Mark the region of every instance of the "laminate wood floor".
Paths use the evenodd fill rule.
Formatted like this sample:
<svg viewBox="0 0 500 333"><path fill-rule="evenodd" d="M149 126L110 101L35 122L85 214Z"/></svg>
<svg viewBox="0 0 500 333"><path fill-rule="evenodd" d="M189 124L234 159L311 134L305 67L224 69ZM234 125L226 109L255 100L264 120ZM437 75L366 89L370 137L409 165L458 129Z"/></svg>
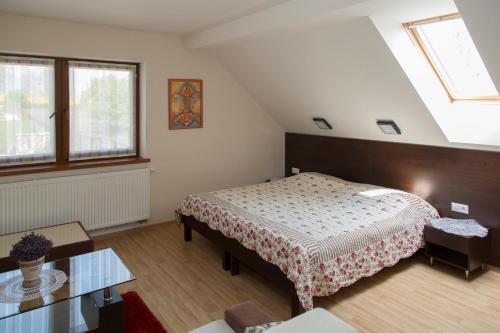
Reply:
<svg viewBox="0 0 500 333"><path fill-rule="evenodd" d="M255 301L265 306L279 319L287 319L290 311L288 295L242 265L240 275L232 276L221 269L220 254L210 242L193 231L193 242L185 243L182 236L182 228L173 223L165 223L100 237L96 241L96 248L112 247L136 276L137 281L120 287L121 292L136 290L170 333L186 332L214 320L222 318L224 309L248 300ZM423 256L417 255L382 271L371 278L365 278L327 298L320 298L316 303L357 328L359 332L500 332L500 270L491 267L481 272L472 273L470 282L465 281L463 272L439 263L431 267Z"/></svg>

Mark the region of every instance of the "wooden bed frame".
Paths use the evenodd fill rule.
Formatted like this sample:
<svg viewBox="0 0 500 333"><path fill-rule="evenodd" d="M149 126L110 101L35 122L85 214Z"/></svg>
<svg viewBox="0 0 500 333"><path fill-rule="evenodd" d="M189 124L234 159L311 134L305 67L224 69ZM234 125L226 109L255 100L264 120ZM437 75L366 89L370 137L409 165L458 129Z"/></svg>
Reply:
<svg viewBox="0 0 500 333"><path fill-rule="evenodd" d="M498 203L500 198L498 189L500 185L500 154L495 152L373 141L298 134L286 133L285 154L285 164L286 176L291 176L291 167L299 168L302 172L313 171L336 176L349 181L374 184L380 186L399 189L422 196L438 210L441 216L461 217L450 211L450 201L469 203L474 209L468 217L475 218L482 224L490 228L491 234L490 262L500 268L500 209ZM238 275L239 261L291 291L292 317L302 312L293 284L278 267L259 257L256 253L245 248L235 240L228 238L192 217L183 216L185 241L191 241L191 228L216 243L223 253L223 268ZM432 189L429 193L419 193L421 184L429 184Z"/></svg>
<svg viewBox="0 0 500 333"><path fill-rule="evenodd" d="M239 266L240 262L266 278L274 282L281 287L287 288L290 294L291 304L291 316L294 317L304 312L304 310L298 298L294 284L287 278L286 274L281 271L277 266L268 262L260 257L257 253L246 248L236 240L225 236L220 231L210 229L207 224L199 221L192 216L187 216L181 215L181 220L184 227L184 240L187 242L192 240L192 230L194 230L206 238L212 241L215 245L221 249L222 257L222 266L225 271L230 270L231 274L235 275L239 274Z"/></svg>

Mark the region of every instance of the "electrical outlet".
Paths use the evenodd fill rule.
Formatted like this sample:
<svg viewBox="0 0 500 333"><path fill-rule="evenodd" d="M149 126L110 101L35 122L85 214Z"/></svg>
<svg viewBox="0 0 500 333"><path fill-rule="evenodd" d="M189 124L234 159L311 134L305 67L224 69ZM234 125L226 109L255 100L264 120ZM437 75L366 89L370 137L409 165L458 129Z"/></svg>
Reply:
<svg viewBox="0 0 500 333"><path fill-rule="evenodd" d="M292 167L291 172L296 175L300 173L300 169L298 168Z"/></svg>
<svg viewBox="0 0 500 333"><path fill-rule="evenodd" d="M452 202L451 205L451 210L454 212L456 212L464 214L469 214L469 207L468 205L456 203Z"/></svg>

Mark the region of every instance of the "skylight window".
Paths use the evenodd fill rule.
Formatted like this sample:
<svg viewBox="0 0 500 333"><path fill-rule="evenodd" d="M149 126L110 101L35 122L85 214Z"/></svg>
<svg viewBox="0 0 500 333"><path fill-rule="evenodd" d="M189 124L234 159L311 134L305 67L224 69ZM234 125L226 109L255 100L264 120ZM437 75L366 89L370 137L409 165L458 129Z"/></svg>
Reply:
<svg viewBox="0 0 500 333"><path fill-rule="evenodd" d="M419 46L448 94L451 102L460 101L495 101L500 102L500 97L465 25L459 14L453 14L444 16L412 22L404 24Z"/></svg>

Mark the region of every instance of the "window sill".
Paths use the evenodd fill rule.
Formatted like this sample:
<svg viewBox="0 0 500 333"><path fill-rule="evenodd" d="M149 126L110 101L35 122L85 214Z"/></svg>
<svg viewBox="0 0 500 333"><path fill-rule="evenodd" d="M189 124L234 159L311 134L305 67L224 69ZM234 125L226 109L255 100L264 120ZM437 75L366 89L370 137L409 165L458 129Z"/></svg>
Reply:
<svg viewBox="0 0 500 333"><path fill-rule="evenodd" d="M92 168L115 166L133 164L150 163L150 158L134 157L130 157L128 158L120 158L106 159L87 161L77 161L66 164L58 164L52 163L48 164L28 165L15 166L0 168L0 177L20 175L62 171Z"/></svg>

